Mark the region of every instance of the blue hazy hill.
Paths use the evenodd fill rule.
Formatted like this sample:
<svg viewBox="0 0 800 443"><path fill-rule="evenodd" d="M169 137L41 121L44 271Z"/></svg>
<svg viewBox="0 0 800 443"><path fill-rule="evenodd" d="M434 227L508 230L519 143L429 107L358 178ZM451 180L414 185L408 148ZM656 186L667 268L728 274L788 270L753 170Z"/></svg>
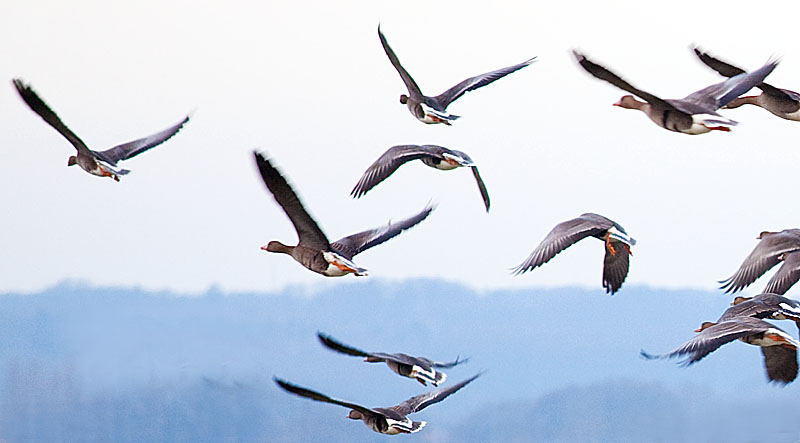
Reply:
<svg viewBox="0 0 800 443"><path fill-rule="evenodd" d="M613 298L599 291L569 288L479 292L442 280L416 280L401 282L368 280L350 283L338 281L321 289L289 288L278 293L223 293L213 289L199 296L64 284L37 294L0 294L0 441L379 441L385 438L346 418L346 409L294 397L278 389L271 380L274 376L367 406L390 406L430 388L392 374L384 365L371 364L324 349L315 338L318 330L367 351L403 352L444 360L470 356L470 362L449 370L448 383L464 379L483 369L487 373L445 401L417 414L416 419L429 421L428 427L412 438L421 441L797 441L800 437L800 397L795 383L784 388L767 383L759 349L740 343L731 343L693 367L683 368L670 361L646 361L639 357L640 349L662 354L683 342L702 321L716 319L730 300L720 293L627 287ZM782 322L783 328L796 335L794 324ZM767 419L768 427L754 425L757 418ZM751 417L737 420L745 410Z"/></svg>

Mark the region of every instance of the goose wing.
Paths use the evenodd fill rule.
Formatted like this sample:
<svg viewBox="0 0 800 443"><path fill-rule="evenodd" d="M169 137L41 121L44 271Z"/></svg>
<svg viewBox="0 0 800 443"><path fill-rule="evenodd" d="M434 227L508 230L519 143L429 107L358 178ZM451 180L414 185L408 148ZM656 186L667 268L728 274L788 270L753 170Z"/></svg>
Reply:
<svg viewBox="0 0 800 443"><path fill-rule="evenodd" d="M476 182L487 212L489 212L490 204L490 198L486 187L479 173L477 166L470 166L471 169Z"/></svg>
<svg viewBox="0 0 800 443"><path fill-rule="evenodd" d="M402 232L416 225L426 218L435 209L431 206L428 206L417 214L409 218L396 223L389 223L384 226L370 230L365 231L345 237L336 241L331 244L331 248L335 250L347 258L350 259L361 252L370 248L378 245L398 235Z"/></svg>
<svg viewBox="0 0 800 443"><path fill-rule="evenodd" d="M433 404L440 402L465 386L481 375L481 372L472 377L456 384L447 387L441 388L415 396L395 406L387 408L396 412L404 416L421 410Z"/></svg>
<svg viewBox="0 0 800 443"><path fill-rule="evenodd" d="M639 97L652 105L656 105L665 110L671 110L679 112L675 107L666 101L654 95L639 89L635 87L620 77L604 67L589 60L582 54L576 51L572 51L581 66L592 75L630 93Z"/></svg>
<svg viewBox="0 0 800 443"><path fill-rule="evenodd" d="M399 168L404 163L431 155L435 155L439 152L432 146L426 145L422 146L418 145L398 145L390 148L375 161L364 173L353 189L350 194L355 198L359 198L365 194L375 186L387 178Z"/></svg>
<svg viewBox="0 0 800 443"><path fill-rule="evenodd" d="M302 203L292 188L276 168L272 165L268 159L258 152L254 152L255 159L262 178L265 184L294 226L299 239L299 243L309 247L321 250L326 250L330 248L327 238L317 224L304 208Z"/></svg>
<svg viewBox="0 0 800 443"><path fill-rule="evenodd" d="M13 79L13 84L24 102L37 114L64 137L77 149L79 153L91 154L92 152L82 140L70 129L64 124L58 116L38 95L29 85L25 85L21 79Z"/></svg>
<svg viewBox="0 0 800 443"><path fill-rule="evenodd" d="M378 31L380 40L384 50L393 65L400 75L405 85L409 92L409 95L416 97L424 97L419 87L414 80L401 64L398 58L388 43L384 35L381 31L379 24Z"/></svg>
<svg viewBox="0 0 800 443"><path fill-rule="evenodd" d="M493 71L482 74L466 79L434 98L444 109L451 103L459 98L466 92L480 88L489 84L507 75L523 68L536 61L536 56L521 63Z"/></svg>
<svg viewBox="0 0 800 443"><path fill-rule="evenodd" d="M727 279L719 282L722 283L721 289L725 289L726 293L739 291L752 283L767 271L779 263L783 255L792 252L800 250L800 238L793 234L785 232L781 232L762 238L759 242L733 275Z"/></svg>
<svg viewBox="0 0 800 443"><path fill-rule="evenodd" d="M611 247L615 249L613 255L609 248L606 248L603 271L603 285L607 293L613 294L618 291L625 280L627 276L629 268L629 259L630 255L628 245L616 240L610 240Z"/></svg>
<svg viewBox="0 0 800 443"><path fill-rule="evenodd" d="M103 160L112 164L116 164L119 161L128 159L140 154L166 141L177 133L190 120L188 115L182 121L164 130L150 136L119 145L104 151L96 152L97 156Z"/></svg>
<svg viewBox="0 0 800 443"><path fill-rule="evenodd" d="M315 391L292 384L284 380L274 377L273 380L283 389L296 395L317 401L339 405L358 411L365 415L380 416L381 414L369 408L356 404L336 399Z"/></svg>
<svg viewBox="0 0 800 443"><path fill-rule="evenodd" d="M673 358L688 355L684 363L690 365L700 360L723 345L740 338L764 332L774 326L762 320L746 317L738 317L717 324L707 328L679 347L668 354L658 355L651 355L641 351L644 358L653 359Z"/></svg>
<svg viewBox="0 0 800 443"><path fill-rule="evenodd" d="M711 110L716 110L724 106L734 99L745 93L763 81L772 71L778 65L778 60L772 60L760 68L749 73L742 73L732 77L722 82L704 88L689 95L682 100L702 106Z"/></svg>
<svg viewBox="0 0 800 443"><path fill-rule="evenodd" d="M768 283L763 292L784 295L800 278L800 252L793 252L786 255L781 266Z"/></svg>
<svg viewBox="0 0 800 443"><path fill-rule="evenodd" d="M601 216L595 217L595 214L585 214L577 218L560 223L554 227L523 263L513 269L514 274L520 274L533 269L551 260L554 256L580 240L590 236L598 235L613 226L613 222Z"/></svg>
<svg viewBox="0 0 800 443"><path fill-rule="evenodd" d="M797 377L798 371L797 350L782 346L769 346L760 348L763 355L766 370L769 380L785 384L791 382Z"/></svg>
<svg viewBox="0 0 800 443"><path fill-rule="evenodd" d="M712 56L698 48L694 48L694 52L703 63L723 76L728 77L732 77L746 72L744 70ZM783 98L792 101L798 101L797 95L762 82L756 86L768 95Z"/></svg>

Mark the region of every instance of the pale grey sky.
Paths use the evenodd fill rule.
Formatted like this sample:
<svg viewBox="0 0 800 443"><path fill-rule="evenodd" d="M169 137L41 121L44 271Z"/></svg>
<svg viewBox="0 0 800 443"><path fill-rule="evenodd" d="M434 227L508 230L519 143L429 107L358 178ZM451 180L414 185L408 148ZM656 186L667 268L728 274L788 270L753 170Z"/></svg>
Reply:
<svg viewBox="0 0 800 443"><path fill-rule="evenodd" d="M637 241L627 284L712 288L740 265L761 230L798 227L800 214L791 185L796 174L799 123L784 121L754 107L723 112L741 123L733 132L688 136L659 129L642 114L610 106L624 93L580 70L569 53L575 47L643 89L669 99L681 97L722 79L697 61L689 48L693 43L746 68L757 68L773 54L784 58L768 80L779 87L800 90L800 45L791 26L778 26L753 12L751 2L729 2L724 6L682 0L652 8L637 2L373 2L242 2L139 1L113 6L101 1L49 2L33 0L6 4L0 18L1 72L0 199L6 209L0 220L0 292L37 290L67 278L98 284L199 291L215 283L228 290L274 290L288 284L336 284L302 268L287 257L265 253L258 248L273 238L293 244L296 233L257 175L250 151L258 149L272 156L331 240L413 214L431 199L440 205L430 218L411 231L356 258L376 278L439 277L462 281L477 288L579 285L601 290L602 245L593 239L580 243L536 271L514 278L507 270L521 262L556 223L592 210L620 222ZM94 149L102 149L166 128L193 110L195 115L182 132L163 145L124 164L133 171L118 184L65 166L74 148L21 102L10 82L20 76ZM382 50L376 31L379 22L392 47L426 94L437 94L464 78L538 56L537 63L458 100L448 110L463 117L451 127L422 125L397 101L405 87ZM434 143L467 152L479 165L492 199L492 211L486 215L468 170L442 172L410 163L358 201L348 195L364 170L391 145ZM793 18L798 5L778 12Z"/></svg>

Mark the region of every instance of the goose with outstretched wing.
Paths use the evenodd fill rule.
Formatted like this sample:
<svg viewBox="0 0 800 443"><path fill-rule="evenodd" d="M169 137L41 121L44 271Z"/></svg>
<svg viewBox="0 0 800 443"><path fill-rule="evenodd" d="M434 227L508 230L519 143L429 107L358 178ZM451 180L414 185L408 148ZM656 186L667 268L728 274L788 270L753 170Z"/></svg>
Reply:
<svg viewBox="0 0 800 443"><path fill-rule="evenodd" d="M390 223L384 226L351 235L330 243L315 221L305 209L300 199L286 180L267 158L258 152L254 152L255 160L263 181L293 225L298 235L298 244L294 246L286 245L278 241L271 241L260 249L270 252L287 254L311 271L330 277L341 276L352 273L358 276L367 275L367 270L356 265L352 260L355 255L387 241L419 223L430 215L434 208L429 205L416 215L396 223Z"/></svg>
<svg viewBox="0 0 800 443"><path fill-rule="evenodd" d="M420 121L427 124L441 123L450 126L451 122L461 117L449 113L446 109L450 104L465 93L485 86L509 74L528 66L535 61L535 57L515 65L471 77L466 79L437 96L425 96L418 85L401 64L398 58L388 43L379 26L378 31L379 37L384 50L390 61L400 75L408 91L408 95L402 94L399 102L407 106L412 115Z"/></svg>
<svg viewBox="0 0 800 443"><path fill-rule="evenodd" d="M312 390L295 385L274 377L274 381L283 389L294 394L317 401L339 405L350 409L347 419L362 420L366 426L376 432L390 435L414 433L420 431L427 423L423 421L414 421L407 417L411 414L418 412L431 405L442 401L468 384L481 375L480 373L459 383L415 396L397 405L383 408L369 408L353 403L336 399Z"/></svg>
<svg viewBox="0 0 800 443"><path fill-rule="evenodd" d="M149 136L119 145L103 151L93 151L69 128L62 121L58 116L38 95L31 87L19 79L14 79L13 84L23 101L37 114L71 143L77 149L77 154L68 158L68 166L79 165L82 169L91 174L102 177L109 177L117 181L124 175L131 172L118 166L118 162L129 159L163 143L176 134L189 120L189 116L171 127Z"/></svg>

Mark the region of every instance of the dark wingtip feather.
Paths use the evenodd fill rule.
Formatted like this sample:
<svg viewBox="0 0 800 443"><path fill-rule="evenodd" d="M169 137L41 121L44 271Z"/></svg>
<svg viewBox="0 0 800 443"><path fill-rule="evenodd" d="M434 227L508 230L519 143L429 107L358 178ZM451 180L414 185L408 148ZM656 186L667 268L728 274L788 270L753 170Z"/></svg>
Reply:
<svg viewBox="0 0 800 443"><path fill-rule="evenodd" d="M661 359L662 357L658 355L656 355L650 354L645 351L643 350L644 349L640 350L640 356L645 359L650 360L657 359Z"/></svg>

